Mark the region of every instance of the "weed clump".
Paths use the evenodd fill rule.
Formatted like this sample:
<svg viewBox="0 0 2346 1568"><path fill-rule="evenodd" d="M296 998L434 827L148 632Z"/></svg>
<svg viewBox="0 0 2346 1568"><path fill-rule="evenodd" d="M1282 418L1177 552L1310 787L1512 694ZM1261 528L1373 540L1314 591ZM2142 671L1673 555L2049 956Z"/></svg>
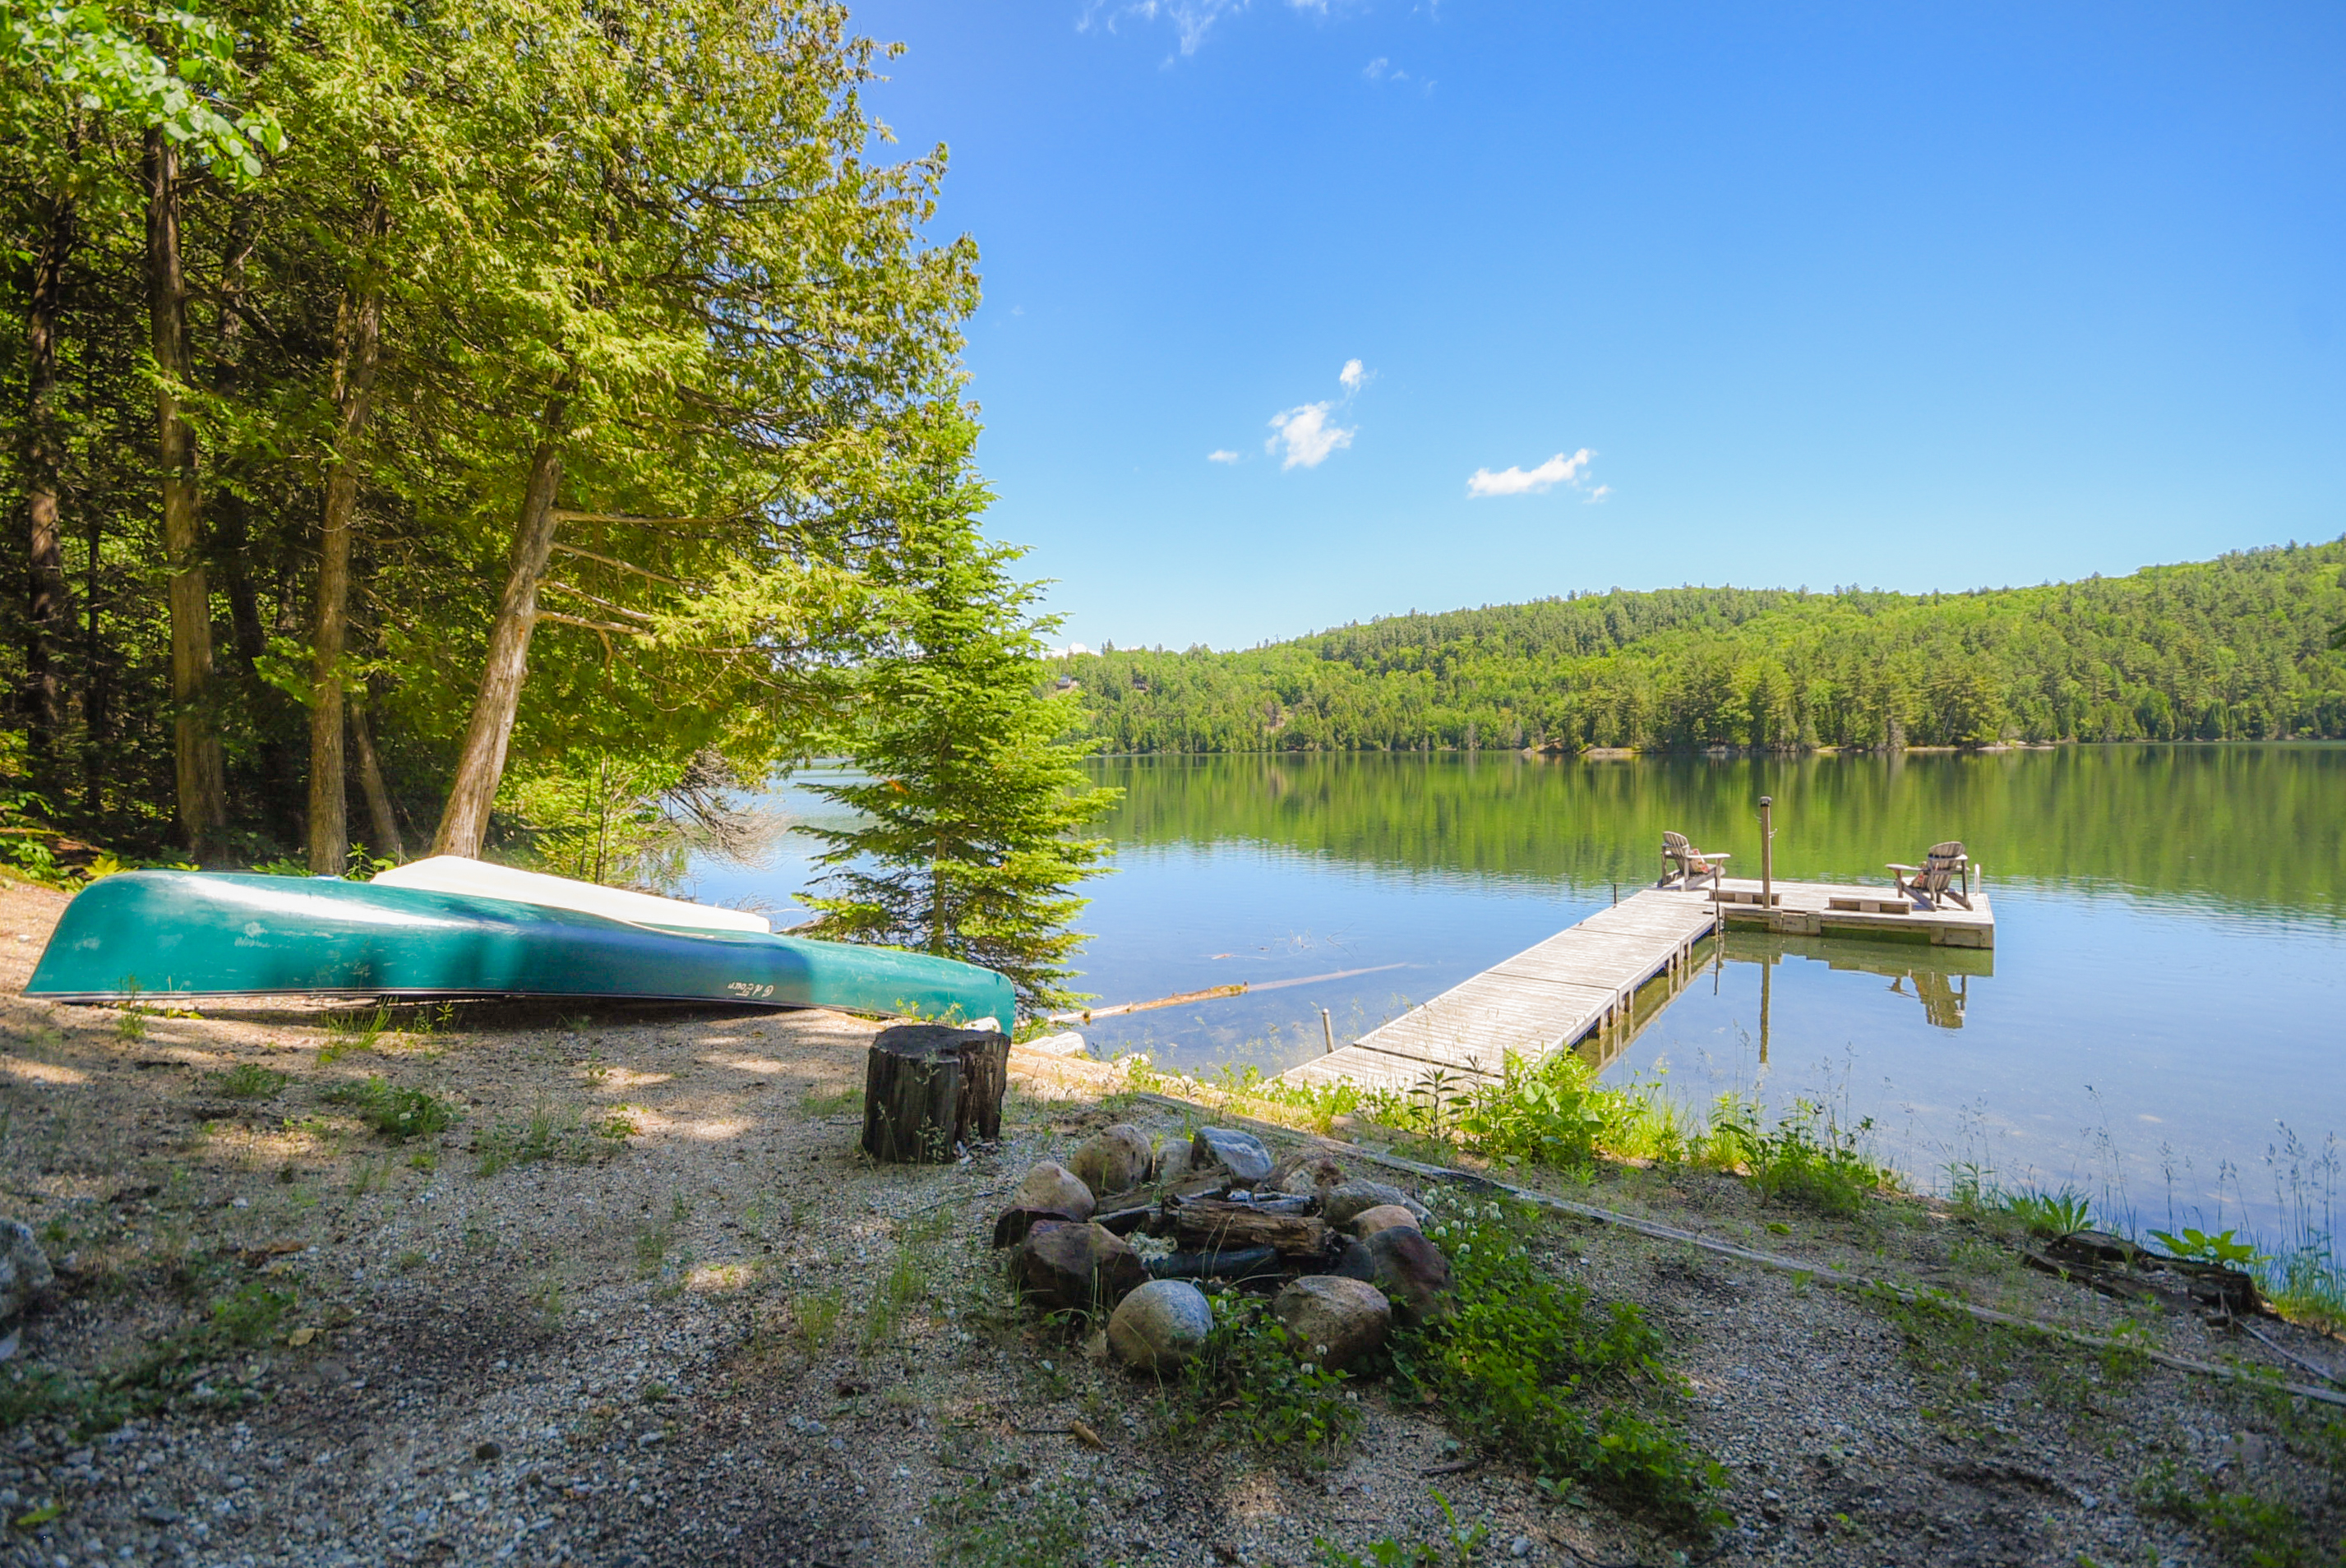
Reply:
<svg viewBox="0 0 2346 1568"><path fill-rule="evenodd" d="M1183 1369L1180 1399L1167 1405L1163 1423L1168 1438L1198 1438L1215 1426L1254 1446L1280 1453L1305 1465L1323 1464L1353 1441L1363 1415L1344 1375L1302 1358L1286 1329L1260 1299L1227 1294L1212 1298L1213 1324L1203 1348Z"/></svg>
<svg viewBox="0 0 2346 1568"><path fill-rule="evenodd" d="M1431 1233L1452 1258L1454 1311L1447 1321L1397 1332L1391 1351L1396 1382L1405 1398L1413 1390L1439 1402L1457 1431L1515 1456L1552 1492L1583 1487L1626 1512L1641 1512L1667 1528L1700 1535L1725 1519L1710 1495L1727 1481L1721 1469L1671 1427L1668 1406L1684 1396L1684 1382L1666 1367L1664 1338L1633 1303L1596 1304L1584 1286L1552 1276L1530 1253L1537 1216L1528 1207L1492 1203L1463 1206L1442 1216Z"/></svg>
<svg viewBox="0 0 2346 1568"><path fill-rule="evenodd" d="M263 1100L275 1098L290 1082L290 1074L250 1063L241 1063L231 1068L208 1074L206 1079L215 1092L228 1098Z"/></svg>
<svg viewBox="0 0 2346 1568"><path fill-rule="evenodd" d="M1765 1127L1757 1102L1723 1095L1712 1120L1712 1139L1740 1162L1764 1202L1783 1199L1831 1215L1854 1218L1865 1213L1869 1200L1881 1192L1897 1190L1896 1174L1873 1161L1867 1151L1873 1125L1870 1116L1843 1130L1830 1108L1803 1097L1770 1129Z"/></svg>
<svg viewBox="0 0 2346 1568"><path fill-rule="evenodd" d="M394 1087L380 1075L329 1092L324 1097L331 1103L352 1105L362 1120L382 1135L400 1141L437 1135L452 1125L456 1116L454 1106L423 1089Z"/></svg>
<svg viewBox="0 0 2346 1568"><path fill-rule="evenodd" d="M595 1116L583 1106L538 1105L518 1119L500 1118L475 1145L477 1175L489 1177L515 1166L541 1162L586 1164L617 1156L638 1129L623 1110Z"/></svg>

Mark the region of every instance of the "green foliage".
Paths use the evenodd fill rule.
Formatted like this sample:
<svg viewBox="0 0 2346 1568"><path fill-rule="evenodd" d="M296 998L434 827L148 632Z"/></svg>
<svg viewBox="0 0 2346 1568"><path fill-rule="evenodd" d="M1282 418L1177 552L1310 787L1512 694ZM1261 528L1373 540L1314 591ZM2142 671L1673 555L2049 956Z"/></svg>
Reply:
<svg viewBox="0 0 2346 1568"><path fill-rule="evenodd" d="M291 1081L291 1074L250 1063L241 1063L231 1068L207 1074L207 1079L216 1093L230 1098L264 1100L276 1097Z"/></svg>
<svg viewBox="0 0 2346 1568"><path fill-rule="evenodd" d="M1176 1441L1233 1438L1303 1465L1325 1465L1353 1442L1363 1415L1345 1376L1310 1360L1261 1299L1227 1293L1212 1297L1213 1324L1203 1349L1184 1367L1178 1396L1167 1401L1161 1416L1167 1434Z"/></svg>
<svg viewBox="0 0 2346 1568"><path fill-rule="evenodd" d="M2237 1232L2229 1228L2215 1235L2187 1227L2178 1235L2153 1229L2149 1234L2175 1257L2207 1261L2233 1268L2249 1268L2269 1261L2251 1243L2236 1239Z"/></svg>
<svg viewBox="0 0 2346 1568"><path fill-rule="evenodd" d="M2334 1568L2340 1561L2334 1543L2325 1545L2300 1509L2290 1501L2243 1488L2228 1487L2215 1475L2184 1480L2170 1464L2149 1478L2138 1491L2147 1511L2185 1523L2217 1545L2229 1560L2249 1568Z"/></svg>
<svg viewBox="0 0 2346 1568"><path fill-rule="evenodd" d="M1430 1495L1443 1514L1444 1528L1439 1540L1432 1542L1402 1543L1389 1537L1369 1543L1365 1556L1345 1552L1321 1539L1314 1543L1329 1568L1469 1568L1486 1542L1488 1528L1483 1524L1461 1525L1448 1498L1438 1490L1430 1490Z"/></svg>
<svg viewBox="0 0 2346 1568"><path fill-rule="evenodd" d="M1539 1217L1526 1207L1489 1203L1444 1206L1431 1234L1452 1259L1455 1311L1445 1322L1396 1332L1392 1352L1397 1385L1433 1397L1460 1437L1504 1453L1552 1490L1583 1487L1620 1509L1646 1515L1668 1529L1705 1532L1723 1517L1709 1497L1726 1481L1722 1471L1672 1428L1670 1406L1682 1396L1683 1382L1668 1369L1663 1337L1633 1303L1596 1304L1584 1286L1556 1277L1530 1251Z"/></svg>
<svg viewBox="0 0 2346 1568"><path fill-rule="evenodd" d="M1573 1052L1558 1052L1535 1066L1510 1052L1501 1079L1467 1091L1457 1103L1455 1124L1460 1141L1473 1152L1510 1163L1524 1162L1569 1170L1586 1169L1599 1153L1644 1157L1678 1157L1686 1140L1673 1108L1656 1085L1637 1083L1610 1087L1598 1084L1596 1070Z"/></svg>
<svg viewBox="0 0 2346 1568"><path fill-rule="evenodd" d="M2333 1335L2346 1334L2346 1271L2332 1255L2325 1239L2323 1244L2298 1249L2263 1270L2259 1286L2269 1303L2284 1318Z"/></svg>
<svg viewBox="0 0 2346 1568"><path fill-rule="evenodd" d="M519 1118L498 1118L476 1144L476 1175L493 1176L512 1166L540 1162L587 1164L617 1156L638 1130L634 1122L622 1109L598 1114L581 1106L540 1104Z"/></svg>
<svg viewBox="0 0 2346 1568"><path fill-rule="evenodd" d="M276 1337L300 1303L292 1286L252 1279L210 1301L196 1322L178 1330L149 1339L132 1355L93 1375L77 1376L51 1366L12 1366L0 1374L0 1431L39 1419L62 1420L77 1436L86 1437L117 1428L128 1420L173 1409L232 1410L251 1402L255 1396L244 1387L230 1384L219 1361L232 1352L248 1350Z"/></svg>
<svg viewBox="0 0 2346 1568"><path fill-rule="evenodd" d="M1005 570L1019 552L986 543L969 523L984 495L957 462L931 478L926 515L908 530L900 557L873 570L872 640L882 650L858 677L856 722L842 741L868 780L813 785L814 792L854 809L863 820L852 829L810 830L824 842L825 895L802 900L819 913L804 935L913 948L996 969L1013 981L1021 1010L1032 1013L1075 1003L1066 961L1082 940L1069 926L1086 901L1070 890L1098 871L1104 844L1077 835L1117 800L1117 791L1088 789L1066 735L1079 718L1066 698L1043 695L1039 634L1056 623L1030 615L1038 586L1014 581Z"/></svg>
<svg viewBox="0 0 2346 1568"><path fill-rule="evenodd" d="M1709 1124L1713 1141L1745 1166L1748 1177L1765 1200L1785 1199L1825 1213L1851 1218L1865 1215L1870 1198L1897 1186L1895 1174L1874 1161L1865 1151L1872 1127L1872 1118L1862 1118L1852 1129L1841 1130L1831 1107L1802 1098L1770 1129L1765 1127L1758 1102L1722 1095Z"/></svg>
<svg viewBox="0 0 2346 1568"><path fill-rule="evenodd" d="M341 1086L325 1094L327 1102L353 1106L362 1119L381 1135L400 1141L437 1135L452 1125L457 1115L454 1106L422 1088L394 1086L377 1074L357 1084Z"/></svg>
<svg viewBox="0 0 2346 1568"><path fill-rule="evenodd" d="M1090 1517L1080 1498L1062 1483L1025 1488L988 1476L981 1477L933 1500L928 1510L944 1563L961 1568L1087 1568L1099 1562L1087 1546Z"/></svg>
<svg viewBox="0 0 2346 1568"><path fill-rule="evenodd" d="M1696 588L1596 594L1443 614L1393 616L1241 652L1113 650L1067 659L1096 734L1117 752L1188 751L1654 747L1953 744L1998 739L2207 739L2346 735L2346 669L2323 651L2346 604L2346 540L2229 555L2217 560L2044 587L1911 596L1846 588L1827 592Z"/></svg>
<svg viewBox="0 0 2346 1568"><path fill-rule="evenodd" d="M239 111L222 95L238 84L238 32L226 22L173 7L122 14L103 4L64 5L36 0L8 0L0 9L0 84L9 97L29 90L54 104L118 117L138 127L161 127L173 142L189 144L233 179L250 180L262 174L261 153L284 151L285 136L274 115L263 107Z"/></svg>
<svg viewBox="0 0 2346 1568"><path fill-rule="evenodd" d="M1445 1527L1438 1541L1403 1543L1389 1537L1369 1543L1364 1555L1343 1551L1323 1539L1315 1539L1314 1545L1328 1568L1469 1568L1484 1544L1489 1531L1481 1523L1462 1527L1448 1498L1437 1489L1429 1493L1442 1512Z"/></svg>

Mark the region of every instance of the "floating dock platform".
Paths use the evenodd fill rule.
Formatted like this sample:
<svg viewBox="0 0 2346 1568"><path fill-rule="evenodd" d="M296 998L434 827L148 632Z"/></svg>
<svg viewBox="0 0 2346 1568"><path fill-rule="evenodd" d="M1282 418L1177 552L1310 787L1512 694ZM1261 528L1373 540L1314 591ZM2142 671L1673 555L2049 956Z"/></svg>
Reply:
<svg viewBox="0 0 2346 1568"><path fill-rule="evenodd" d="M1464 1086L1501 1077L1509 1054L1535 1063L1595 1037L1607 1062L1683 987L1696 969L1695 949L1728 923L1797 936L1854 936L1925 941L1934 945L1982 949L1994 946L1994 921L1985 894L1974 888L1969 911L1951 901L1934 910L1891 889L1774 881L1764 901L1760 881L1729 879L1714 888L1643 890L1350 1043L1279 1074L1281 1080L1311 1084L1352 1084L1406 1092L1436 1078Z"/></svg>

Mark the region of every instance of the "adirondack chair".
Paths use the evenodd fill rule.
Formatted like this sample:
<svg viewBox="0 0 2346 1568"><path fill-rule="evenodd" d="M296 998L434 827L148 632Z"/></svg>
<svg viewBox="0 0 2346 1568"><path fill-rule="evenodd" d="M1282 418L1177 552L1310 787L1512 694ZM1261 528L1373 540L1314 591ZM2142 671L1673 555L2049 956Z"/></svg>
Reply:
<svg viewBox="0 0 2346 1568"><path fill-rule="evenodd" d="M1667 889L1675 885L1692 888L1708 877L1716 891L1723 872L1723 863L1732 857L1726 853L1706 853L1695 849L1684 835L1672 831L1665 831L1661 851L1666 870L1658 886Z"/></svg>
<svg viewBox="0 0 2346 1568"><path fill-rule="evenodd" d="M1970 863L1962 841L1948 841L1933 846L1927 852L1923 867L1892 863L1888 864L1899 891L1935 910L1943 898L1953 900L1967 911L1973 908L1970 899ZM1960 877L1960 891L1953 883Z"/></svg>

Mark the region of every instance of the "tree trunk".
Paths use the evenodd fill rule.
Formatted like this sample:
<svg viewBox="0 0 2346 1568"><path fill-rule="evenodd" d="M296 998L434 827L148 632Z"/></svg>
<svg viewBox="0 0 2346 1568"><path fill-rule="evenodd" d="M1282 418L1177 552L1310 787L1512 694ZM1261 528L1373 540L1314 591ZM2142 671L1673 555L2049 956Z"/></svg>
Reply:
<svg viewBox="0 0 2346 1568"><path fill-rule="evenodd" d="M477 856L482 848L503 769L526 669L528 649L537 613L537 597L553 546L556 522L552 513L563 466L559 433L567 401L558 396L548 402L520 510L507 580L492 632L483 674L449 795L430 853Z"/></svg>
<svg viewBox="0 0 2346 1568"><path fill-rule="evenodd" d="M890 1163L944 1163L954 1159L956 1144L994 1139L999 1136L1001 1104L1005 1090L1009 1036L1001 1033L964 1030L938 1024L909 1024L882 1030L869 1047L862 1146L874 1160Z"/></svg>
<svg viewBox="0 0 2346 1568"><path fill-rule="evenodd" d="M59 497L63 449L55 423L56 334L63 311L65 267L74 239L75 211L70 199L60 193L46 196L38 205L26 327L27 372L24 452L28 517L28 572L25 658L26 721L33 776L39 787L51 788L57 778L65 724L65 703L56 653L71 626L72 612L62 550Z"/></svg>
<svg viewBox="0 0 2346 1568"><path fill-rule="evenodd" d="M358 449L363 438L379 359L380 293L371 280L346 286L338 312L333 390L337 423L321 515L311 708L311 749L306 841L311 873L337 876L344 868L349 851L343 741L346 726L342 664L347 641L352 520L355 508ZM381 207L371 203L362 228L369 239L380 229Z"/></svg>
<svg viewBox="0 0 2346 1568"><path fill-rule="evenodd" d="M376 854L403 862L406 851L372 738L367 697L362 690L350 705L351 736L362 793L370 816L370 844Z"/></svg>
<svg viewBox="0 0 2346 1568"><path fill-rule="evenodd" d="M189 847L200 857L210 850L226 817L223 758L211 704L212 654L209 593L201 550L195 433L181 413L178 391L192 382L178 225L178 152L159 129L150 128L144 138L148 192L148 279L153 355L158 373L158 411L164 542L168 569L177 792L181 827Z"/></svg>

